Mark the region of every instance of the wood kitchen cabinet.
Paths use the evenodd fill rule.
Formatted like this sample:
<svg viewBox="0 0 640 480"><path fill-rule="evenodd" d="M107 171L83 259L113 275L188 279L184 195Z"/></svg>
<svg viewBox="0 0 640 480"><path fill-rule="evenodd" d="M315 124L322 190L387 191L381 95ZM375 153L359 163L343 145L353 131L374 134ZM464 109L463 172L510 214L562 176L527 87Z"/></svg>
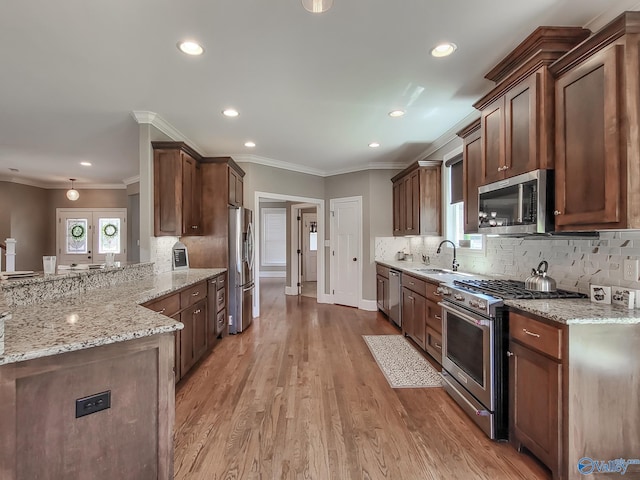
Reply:
<svg viewBox="0 0 640 480"><path fill-rule="evenodd" d="M393 236L418 235L441 235L441 168L439 162L420 161L413 164L392 178L393 186Z"/></svg>
<svg viewBox="0 0 640 480"><path fill-rule="evenodd" d="M509 407L510 415L509 436L511 443L520 451L524 446L551 470L554 479L563 478L566 467L563 463L565 443L565 435L563 419L563 404L566 392L562 389L566 374L564 361L567 353L567 332L566 325L553 325L513 312L509 314L510 341L509 346Z"/></svg>
<svg viewBox="0 0 640 480"><path fill-rule="evenodd" d="M378 310L382 311L384 314L389 315L389 294L390 290L389 279L389 268L381 265L376 265L376 286L377 284L376 292L377 304Z"/></svg>
<svg viewBox="0 0 640 480"><path fill-rule="evenodd" d="M402 276L402 327L404 335L409 337L413 340L424 350L426 343L426 326L427 304L426 292L427 290L427 282L420 278L415 277L404 272Z"/></svg>
<svg viewBox="0 0 640 480"><path fill-rule="evenodd" d="M554 83L548 68L550 64L586 38L590 32L586 29L570 27L539 27L495 67L485 77L498 83L494 89L473 105L481 111L481 172L479 185L483 185L538 169L552 169L554 164L554 133L553 129L554 101Z"/></svg>
<svg viewBox="0 0 640 480"><path fill-rule="evenodd" d="M239 207L243 207L243 178L244 172L236 171L232 166L228 166L228 204Z"/></svg>
<svg viewBox="0 0 640 480"><path fill-rule="evenodd" d="M179 236L202 235L202 194L201 177L199 161L200 157L195 151L182 142L152 142L154 153L154 236Z"/></svg>
<svg viewBox="0 0 640 480"><path fill-rule="evenodd" d="M147 308L170 317L185 324L183 330L175 331L175 381L178 382L206 352L208 348L209 320L207 316L207 282L203 281L196 284L142 305Z"/></svg>
<svg viewBox="0 0 640 480"><path fill-rule="evenodd" d="M479 211L478 188L480 184L482 176L482 146L480 129L481 123L479 118L456 134L463 139L463 197L464 219L464 234L478 233L479 219Z"/></svg>
<svg viewBox="0 0 640 480"><path fill-rule="evenodd" d="M640 103L637 98L640 87L640 69L638 59L640 55L640 12L626 12L575 49L554 63L550 69L556 80L556 167L555 218L556 230L565 231L640 228L640 134L637 127L640 120Z"/></svg>
<svg viewBox="0 0 640 480"><path fill-rule="evenodd" d="M442 364L442 320L441 307L437 304L440 300L440 295L437 284L426 283L426 305L425 320L426 324L425 337L425 350L440 364Z"/></svg>

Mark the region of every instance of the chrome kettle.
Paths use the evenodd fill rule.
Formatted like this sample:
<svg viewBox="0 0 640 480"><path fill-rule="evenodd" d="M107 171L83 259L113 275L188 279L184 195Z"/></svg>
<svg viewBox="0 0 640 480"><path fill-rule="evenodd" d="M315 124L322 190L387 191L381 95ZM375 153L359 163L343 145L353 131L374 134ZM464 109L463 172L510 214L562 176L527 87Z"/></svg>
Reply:
<svg viewBox="0 0 640 480"><path fill-rule="evenodd" d="M525 280L525 289L533 291L548 292L552 292L556 290L556 284L555 280L547 275L548 263L544 260L539 264L537 269L532 269L532 275Z"/></svg>

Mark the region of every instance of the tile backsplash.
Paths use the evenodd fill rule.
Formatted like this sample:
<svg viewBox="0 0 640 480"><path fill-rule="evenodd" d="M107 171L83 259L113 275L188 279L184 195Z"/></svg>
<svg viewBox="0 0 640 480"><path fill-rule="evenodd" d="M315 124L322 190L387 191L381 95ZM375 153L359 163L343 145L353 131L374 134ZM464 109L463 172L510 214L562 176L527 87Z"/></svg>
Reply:
<svg viewBox="0 0 640 480"><path fill-rule="evenodd" d="M474 251L464 248L457 248L457 258L460 265L460 271L489 275L503 276L509 279L525 280L543 259L549 263L549 275L556 280L558 288L588 293L590 283L640 289L640 279L625 280L623 274L624 259L640 259L640 231L600 232L600 238L589 239L552 237L519 238L485 237L485 251ZM435 254L442 237L375 237L375 258L382 260L393 260L397 251L401 250L413 254L416 261L420 261L422 253L430 258L431 264L443 268L451 268L452 260L452 250L444 247L441 254Z"/></svg>
<svg viewBox="0 0 640 480"><path fill-rule="evenodd" d="M179 241L179 237L167 236L162 237L151 237L150 254L150 261L154 263L154 273L164 273L172 271L172 249L175 243Z"/></svg>

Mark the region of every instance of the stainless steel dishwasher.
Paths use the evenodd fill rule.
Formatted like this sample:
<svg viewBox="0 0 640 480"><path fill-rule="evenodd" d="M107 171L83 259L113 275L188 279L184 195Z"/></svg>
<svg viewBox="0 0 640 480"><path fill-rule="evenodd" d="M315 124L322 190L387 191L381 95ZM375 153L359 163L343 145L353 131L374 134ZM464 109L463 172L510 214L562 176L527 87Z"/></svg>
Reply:
<svg viewBox="0 0 640 480"><path fill-rule="evenodd" d="M389 272L389 317L398 327L402 326L401 297L401 271L391 270Z"/></svg>

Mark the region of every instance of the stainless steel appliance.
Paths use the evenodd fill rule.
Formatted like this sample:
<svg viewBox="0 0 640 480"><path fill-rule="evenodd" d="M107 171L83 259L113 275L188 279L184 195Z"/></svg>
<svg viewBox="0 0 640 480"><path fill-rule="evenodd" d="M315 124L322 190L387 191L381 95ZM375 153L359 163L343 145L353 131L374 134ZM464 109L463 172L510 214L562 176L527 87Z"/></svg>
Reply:
<svg viewBox="0 0 640 480"><path fill-rule="evenodd" d="M508 333L507 311L503 306L503 299L519 298L532 299L573 298L583 297L582 294L560 290L550 292L530 291L525 289L524 282L504 280L462 280L438 288L443 300L440 305L443 311L443 375L446 390L451 396L471 417L480 428L492 439L507 439L508 431L507 359Z"/></svg>
<svg viewBox="0 0 640 480"><path fill-rule="evenodd" d="M554 218L552 210L554 203L553 170L537 170L479 187L478 191L479 207L479 232L491 234L523 234L548 233L554 231Z"/></svg>
<svg viewBox="0 0 640 480"><path fill-rule="evenodd" d="M402 327L401 308L401 272L396 270L389 270L389 317L398 327Z"/></svg>
<svg viewBox="0 0 640 480"><path fill-rule="evenodd" d="M231 207L229 211L229 277L228 281L229 295L229 310L230 314L229 333L234 334L243 332L251 324L254 289L255 289L253 273L254 253L254 238L252 216L251 210Z"/></svg>

